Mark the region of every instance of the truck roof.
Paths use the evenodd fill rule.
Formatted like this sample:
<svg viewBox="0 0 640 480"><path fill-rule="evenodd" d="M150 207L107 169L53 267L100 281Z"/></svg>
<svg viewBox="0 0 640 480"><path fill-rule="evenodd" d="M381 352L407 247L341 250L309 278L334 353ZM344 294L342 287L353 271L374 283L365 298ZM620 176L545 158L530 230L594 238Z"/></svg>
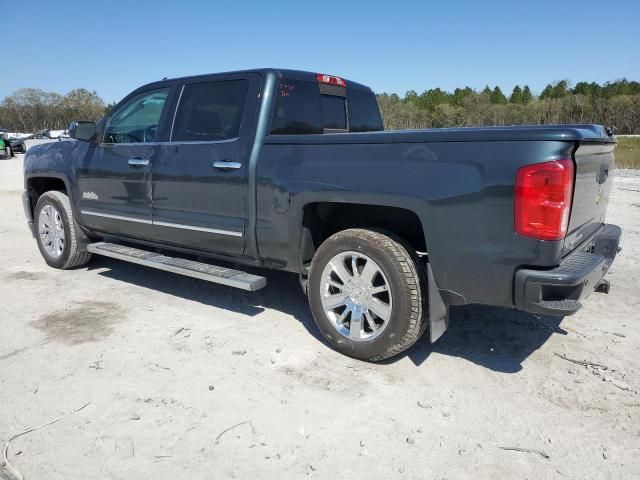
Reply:
<svg viewBox="0 0 640 480"><path fill-rule="evenodd" d="M168 78L144 85L144 87L171 81L202 78L217 75L245 74L250 73L264 75L271 72L277 75L281 78L315 82L317 74L322 72L313 72L298 70L274 68L258 68L256 69L240 70L234 71L218 72L188 76ZM371 88L363 84L346 79L348 88L354 88L362 90L371 91ZM332 72L330 75L334 75Z"/></svg>

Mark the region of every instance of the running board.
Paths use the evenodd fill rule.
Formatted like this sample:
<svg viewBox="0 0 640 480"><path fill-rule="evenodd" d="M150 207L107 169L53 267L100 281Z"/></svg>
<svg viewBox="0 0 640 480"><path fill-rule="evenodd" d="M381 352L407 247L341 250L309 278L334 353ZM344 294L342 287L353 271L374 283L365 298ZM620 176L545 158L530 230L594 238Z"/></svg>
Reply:
<svg viewBox="0 0 640 480"><path fill-rule="evenodd" d="M175 273L249 291L256 291L266 286L266 278L227 268L180 258L166 256L153 252L112 243L98 242L87 245L87 250L92 253Z"/></svg>

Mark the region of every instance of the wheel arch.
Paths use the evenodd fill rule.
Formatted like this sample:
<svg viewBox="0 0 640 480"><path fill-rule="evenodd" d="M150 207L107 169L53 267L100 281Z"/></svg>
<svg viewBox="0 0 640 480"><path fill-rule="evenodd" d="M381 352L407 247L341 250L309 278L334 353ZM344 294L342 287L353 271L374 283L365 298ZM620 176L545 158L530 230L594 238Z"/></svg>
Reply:
<svg viewBox="0 0 640 480"><path fill-rule="evenodd" d="M29 198L29 205L32 216L39 198L44 193L48 191L63 191L69 198L71 205L74 205L74 201L68 178L65 175L52 173L34 173L32 174L25 174L25 189Z"/></svg>
<svg viewBox="0 0 640 480"><path fill-rule="evenodd" d="M300 259L303 266L310 261L321 243L335 233L351 228L364 228L388 231L405 240L417 252L428 252L427 241L424 222L415 209L387 203L372 203L359 201L355 199L350 201L320 200L306 202L301 208Z"/></svg>

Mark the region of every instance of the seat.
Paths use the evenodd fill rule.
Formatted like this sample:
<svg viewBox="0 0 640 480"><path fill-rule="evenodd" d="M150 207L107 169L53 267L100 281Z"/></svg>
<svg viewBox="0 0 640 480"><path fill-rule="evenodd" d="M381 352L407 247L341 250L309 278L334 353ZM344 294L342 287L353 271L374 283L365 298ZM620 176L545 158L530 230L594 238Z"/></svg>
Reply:
<svg viewBox="0 0 640 480"><path fill-rule="evenodd" d="M219 114L214 111L196 109L192 111L187 120L185 127L185 136L190 140L202 140L202 141L219 139L224 137L224 133L222 129L222 123Z"/></svg>

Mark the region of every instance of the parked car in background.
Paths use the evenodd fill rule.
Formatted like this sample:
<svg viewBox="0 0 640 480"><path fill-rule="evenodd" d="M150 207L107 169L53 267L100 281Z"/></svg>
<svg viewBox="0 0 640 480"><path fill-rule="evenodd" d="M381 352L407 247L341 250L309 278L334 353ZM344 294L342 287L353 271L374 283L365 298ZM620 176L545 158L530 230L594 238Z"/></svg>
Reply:
<svg viewBox="0 0 640 480"><path fill-rule="evenodd" d="M608 292L608 282L603 278L617 254L621 228L604 222L612 181L616 140L610 131L596 125L440 129L385 132L374 93L366 86L330 75L287 70L264 69L163 80L141 87L126 97L97 126L87 121L73 125L70 134L75 140L31 147L26 154L24 208L41 253L49 266L65 269L86 264L94 253L248 290L258 290L267 284L263 276L195 260L195 256L242 265L283 270L298 274L316 324L328 342L341 353L367 360L382 360L408 349L427 329L433 342L447 329L449 306L475 303L514 308L538 314L568 315L577 311L591 292Z"/></svg>
<svg viewBox="0 0 640 480"><path fill-rule="evenodd" d="M6 129L0 128L0 136L5 142L11 146L11 149L15 155L15 153L25 153L26 149L23 139L30 138L33 134L29 134L14 132L10 132Z"/></svg>
<svg viewBox="0 0 640 480"><path fill-rule="evenodd" d="M2 138L1 134L0 137L0 158L3 158L7 156L13 156L13 153L9 141Z"/></svg>
<svg viewBox="0 0 640 480"><path fill-rule="evenodd" d="M65 130L48 130L47 134L48 138L54 139L58 139L66 137L68 138L68 132L65 128Z"/></svg>
<svg viewBox="0 0 640 480"><path fill-rule="evenodd" d="M55 140L61 140L69 138L68 131L66 130L55 130L43 129L35 133L29 134L9 133L14 150L17 153L26 153L29 143L41 143L43 142L28 142L34 140L40 141Z"/></svg>
<svg viewBox="0 0 640 480"><path fill-rule="evenodd" d="M25 153L27 148L26 145L23 140L17 139L13 139L15 140L9 140L11 143L12 148L15 154L16 153L20 153L24 154Z"/></svg>

